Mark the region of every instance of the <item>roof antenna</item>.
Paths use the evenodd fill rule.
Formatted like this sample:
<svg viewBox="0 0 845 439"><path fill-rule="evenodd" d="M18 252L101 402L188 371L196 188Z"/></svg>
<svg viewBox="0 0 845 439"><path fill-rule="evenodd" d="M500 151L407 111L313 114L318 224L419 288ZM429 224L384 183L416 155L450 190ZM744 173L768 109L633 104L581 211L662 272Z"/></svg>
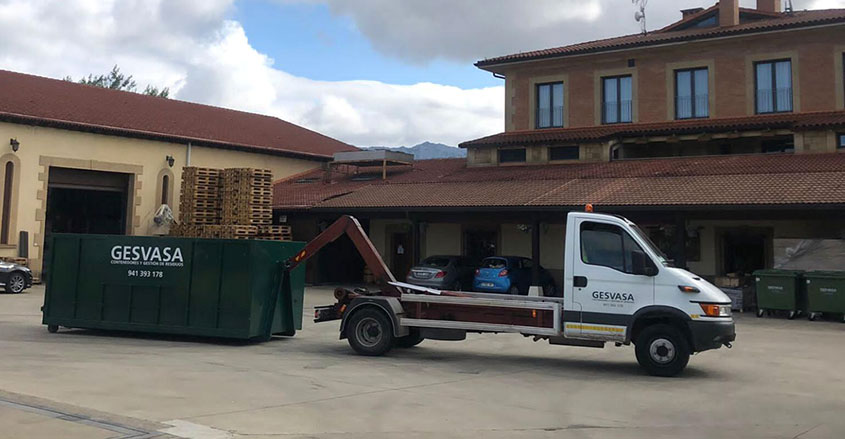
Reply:
<svg viewBox="0 0 845 439"><path fill-rule="evenodd" d="M790 13L794 12L793 11L793 4L792 0L786 0L785 12Z"/></svg>
<svg viewBox="0 0 845 439"><path fill-rule="evenodd" d="M649 0L632 0L632 2L638 9L634 15L635 21L639 22L641 26L641 31L643 35L647 34L646 20L646 16L645 9Z"/></svg>

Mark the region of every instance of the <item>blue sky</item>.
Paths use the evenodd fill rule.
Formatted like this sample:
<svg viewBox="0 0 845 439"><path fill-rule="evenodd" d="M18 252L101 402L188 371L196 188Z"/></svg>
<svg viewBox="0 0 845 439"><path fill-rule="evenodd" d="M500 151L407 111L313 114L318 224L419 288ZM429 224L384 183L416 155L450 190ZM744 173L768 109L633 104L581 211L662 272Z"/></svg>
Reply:
<svg viewBox="0 0 845 439"><path fill-rule="evenodd" d="M237 2L233 18L243 26L251 46L274 59L275 67L295 75L324 81L373 80L394 84L408 85L423 82L429 82L466 88L477 88L501 85L502 81L474 67L471 62L430 60L415 63L397 59L380 54L358 30L353 20L349 17L333 15L327 4L301 3L287 4L264 0L249 0Z"/></svg>
<svg viewBox="0 0 845 439"><path fill-rule="evenodd" d="M171 88L171 98L274 116L357 146L408 146L427 141L454 145L504 130L504 83L472 65L483 58L640 32L630 0L138 0L0 0L0 29L9 29L0 40L0 68L56 78L107 72L116 64L142 87L147 84ZM650 0L647 12L651 31L681 18L680 9L711 6L716 0ZM794 0L796 9L845 7L845 0ZM754 7L757 0L739 0L744 7Z"/></svg>

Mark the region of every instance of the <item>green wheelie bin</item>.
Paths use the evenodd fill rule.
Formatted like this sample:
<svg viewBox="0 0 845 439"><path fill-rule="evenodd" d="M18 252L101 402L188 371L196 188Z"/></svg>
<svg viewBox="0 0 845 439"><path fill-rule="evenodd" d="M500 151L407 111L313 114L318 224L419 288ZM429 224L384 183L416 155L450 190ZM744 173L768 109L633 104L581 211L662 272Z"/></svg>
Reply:
<svg viewBox="0 0 845 439"><path fill-rule="evenodd" d="M793 270L766 269L753 272L756 283L757 305L757 316L761 318L766 311L789 311L788 318L792 319L806 310L806 295L804 287L803 271Z"/></svg>
<svg viewBox="0 0 845 439"><path fill-rule="evenodd" d="M61 327L125 331L253 340L267 340L272 334L291 335L301 328L304 285L304 266L287 273L282 263L302 250L303 243L274 241L98 235L56 234L52 236L47 257L48 267L42 321L52 333Z"/></svg>
<svg viewBox="0 0 845 439"><path fill-rule="evenodd" d="M819 313L842 314L845 323L845 272L827 271L812 271L804 274L808 301L807 303L808 319L815 320Z"/></svg>

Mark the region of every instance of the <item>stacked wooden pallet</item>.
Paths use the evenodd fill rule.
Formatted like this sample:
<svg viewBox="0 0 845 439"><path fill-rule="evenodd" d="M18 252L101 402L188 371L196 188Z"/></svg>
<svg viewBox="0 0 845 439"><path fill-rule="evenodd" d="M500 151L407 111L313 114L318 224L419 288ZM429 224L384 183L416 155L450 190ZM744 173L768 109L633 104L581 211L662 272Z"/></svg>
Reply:
<svg viewBox="0 0 845 439"><path fill-rule="evenodd" d="M272 224L272 176L269 170L246 168L224 169L222 176L223 185L222 202L222 225L246 225L264 226Z"/></svg>
<svg viewBox="0 0 845 439"><path fill-rule="evenodd" d="M180 203L180 222L171 226L171 236L229 239L258 239L284 241L292 241L291 226L272 225L272 174L269 170L246 168L216 169L187 167L183 168L182 195Z"/></svg>
<svg viewBox="0 0 845 439"><path fill-rule="evenodd" d="M181 185L180 210L181 224L192 226L220 224L220 205L221 200L220 193L220 171L212 168L184 167Z"/></svg>

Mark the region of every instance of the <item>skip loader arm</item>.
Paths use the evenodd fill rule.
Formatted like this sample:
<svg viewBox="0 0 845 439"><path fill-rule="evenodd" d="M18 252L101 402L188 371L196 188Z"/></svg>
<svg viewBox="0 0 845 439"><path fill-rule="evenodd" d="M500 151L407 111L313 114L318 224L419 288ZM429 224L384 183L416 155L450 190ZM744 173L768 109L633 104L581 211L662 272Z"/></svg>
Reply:
<svg viewBox="0 0 845 439"><path fill-rule="evenodd" d="M334 241L345 234L349 237L373 274L381 290L381 295L398 297L402 294L399 288L391 284L397 281L366 234L357 219L348 215L343 215L316 237L305 245L303 249L293 257L285 261L286 270L291 271L299 265L321 250L326 245Z"/></svg>

